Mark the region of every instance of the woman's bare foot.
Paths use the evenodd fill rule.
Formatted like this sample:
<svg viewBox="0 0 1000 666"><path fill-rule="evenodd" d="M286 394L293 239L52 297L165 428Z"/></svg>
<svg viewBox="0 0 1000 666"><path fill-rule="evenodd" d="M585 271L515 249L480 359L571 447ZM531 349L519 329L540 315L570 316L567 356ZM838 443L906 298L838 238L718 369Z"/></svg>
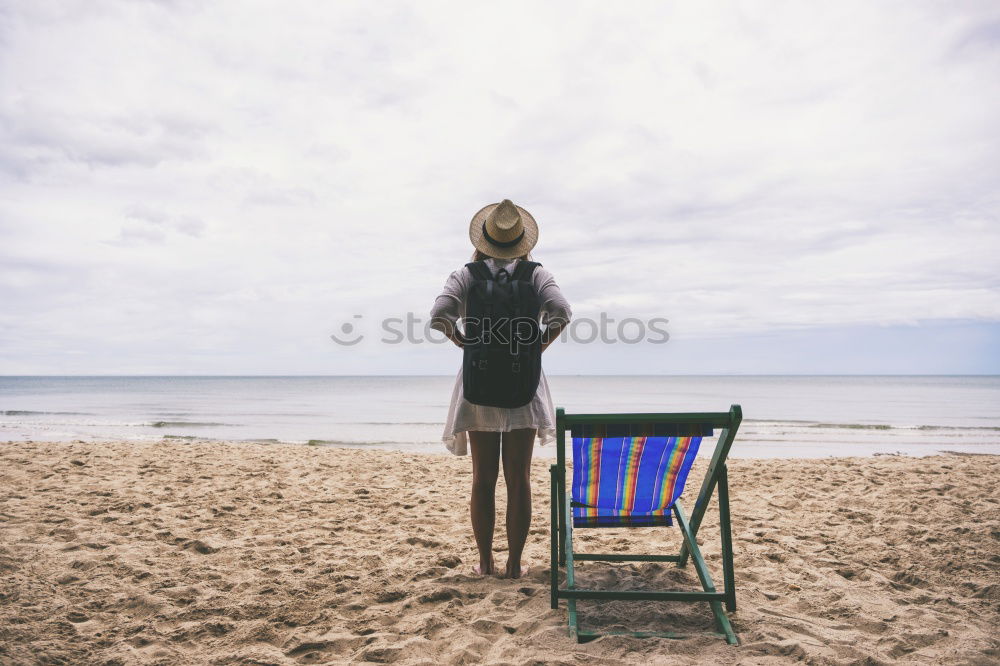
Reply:
<svg viewBox="0 0 1000 666"><path fill-rule="evenodd" d="M525 563L520 564L518 568L512 562L508 562L505 571L504 578L521 578L526 576L530 569L529 565Z"/></svg>
<svg viewBox="0 0 1000 666"><path fill-rule="evenodd" d="M479 576L491 575L495 573L495 564L493 560L491 560L485 565L481 562L473 566L473 573Z"/></svg>

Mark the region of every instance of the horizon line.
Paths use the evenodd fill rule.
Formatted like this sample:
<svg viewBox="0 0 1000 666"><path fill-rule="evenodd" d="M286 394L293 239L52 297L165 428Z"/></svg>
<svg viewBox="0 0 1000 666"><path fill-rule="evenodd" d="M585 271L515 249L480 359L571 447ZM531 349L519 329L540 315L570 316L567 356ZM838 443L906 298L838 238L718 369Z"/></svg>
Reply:
<svg viewBox="0 0 1000 666"><path fill-rule="evenodd" d="M546 377L1000 377L999 373L675 373L546 373ZM418 374L411 374L0 374L0 379L13 378L358 378L381 377L389 378L408 377L454 377L456 373L440 374Z"/></svg>

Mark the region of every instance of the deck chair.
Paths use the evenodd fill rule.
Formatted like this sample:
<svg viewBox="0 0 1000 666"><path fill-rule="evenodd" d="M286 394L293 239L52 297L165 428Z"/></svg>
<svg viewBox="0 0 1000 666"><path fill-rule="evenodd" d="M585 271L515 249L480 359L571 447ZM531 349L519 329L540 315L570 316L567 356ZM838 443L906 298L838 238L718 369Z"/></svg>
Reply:
<svg viewBox="0 0 1000 666"><path fill-rule="evenodd" d="M551 608L558 609L559 599L567 599L569 633L581 643L608 634L681 638L685 635L669 632L606 632L582 630L576 606L577 599L604 600L664 600L708 603L714 615L718 636L735 645L738 641L726 612L736 611L732 545L726 460L743 416L740 405L732 405L728 412L696 413L569 414L557 408L557 462L551 466ZM577 587L574 568L576 561L637 562L673 562L683 568L691 559L703 590L697 591L594 590ZM575 529L619 527L670 527L675 518L683 540L678 554L599 554L574 552L573 535ZM717 590L700 551L696 537L712 498L717 489L722 551L723 590ZM689 520L679 499L703 437L712 435L716 427L722 430ZM570 430L573 441L573 484L567 493L565 431ZM559 588L559 567L566 566L566 587Z"/></svg>

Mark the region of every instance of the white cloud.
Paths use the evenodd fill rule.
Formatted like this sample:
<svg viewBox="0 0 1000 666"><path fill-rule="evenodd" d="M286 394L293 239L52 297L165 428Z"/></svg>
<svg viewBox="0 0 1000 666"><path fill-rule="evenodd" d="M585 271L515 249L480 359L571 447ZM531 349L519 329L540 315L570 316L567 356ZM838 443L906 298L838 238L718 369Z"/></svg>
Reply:
<svg viewBox="0 0 1000 666"><path fill-rule="evenodd" d="M0 147L0 372L270 370L337 372L325 337L355 313L424 315L447 274L468 258L467 221L483 204L508 196L532 211L542 228L536 256L554 271L578 314L666 315L680 335L696 337L815 327L909 324L930 319L1000 321L1000 199L995 186L1000 170L1000 12L993 3L803 4L630 3L627 9L599 3L466 4L179 2L13 2L0 11ZM397 349L390 363L405 365L427 356Z"/></svg>

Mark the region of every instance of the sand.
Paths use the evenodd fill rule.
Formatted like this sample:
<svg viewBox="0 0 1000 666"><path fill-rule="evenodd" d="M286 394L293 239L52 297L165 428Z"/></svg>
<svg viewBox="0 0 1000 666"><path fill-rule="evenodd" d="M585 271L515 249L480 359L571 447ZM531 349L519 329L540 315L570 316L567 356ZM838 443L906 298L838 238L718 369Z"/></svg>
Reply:
<svg viewBox="0 0 1000 666"><path fill-rule="evenodd" d="M159 443L0 443L0 664L125 664L160 663L273 664L366 662L411 664L824 663L1000 663L1000 458L984 456L833 458L822 460L732 460L730 465L739 611L731 615L741 646L703 635L682 640L606 637L580 645L567 637L565 608L548 608L548 461L538 459L534 468L535 520L526 554L534 567L526 579L477 578L469 571L476 558L467 516L469 458L285 445L171 441ZM689 604L580 603L587 628L713 629L707 606ZM595 585L695 586L694 571L670 566L588 563L580 568L580 578ZM675 550L677 530L579 531L584 546L597 549ZM711 514L701 538L710 568L719 573L717 514ZM497 534L498 551L504 547L502 515ZM502 479L497 509L504 507Z"/></svg>

